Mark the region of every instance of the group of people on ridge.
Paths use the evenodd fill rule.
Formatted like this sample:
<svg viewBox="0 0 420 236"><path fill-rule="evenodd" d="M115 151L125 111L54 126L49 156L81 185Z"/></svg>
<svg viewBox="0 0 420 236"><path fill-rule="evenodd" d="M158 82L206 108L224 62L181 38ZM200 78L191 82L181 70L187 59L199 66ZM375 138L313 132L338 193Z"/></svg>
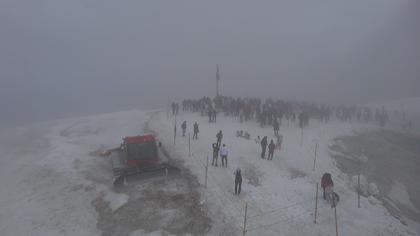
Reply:
<svg viewBox="0 0 420 236"><path fill-rule="evenodd" d="M273 143L275 142L271 139L270 143L268 144L267 137L268 136L264 136L261 140L260 142L261 148L261 158L264 159L265 159L266 151L268 145L268 148L268 155L267 160L272 160L274 155L274 151L276 147L276 144Z"/></svg>
<svg viewBox="0 0 420 236"><path fill-rule="evenodd" d="M193 135L192 139L195 140L193 139L197 140L198 139L199 127L198 123L196 121L193 125ZM187 127L187 122L184 120L181 125L182 132L182 136L185 137L185 135Z"/></svg>
<svg viewBox="0 0 420 236"><path fill-rule="evenodd" d="M182 107L183 111L200 112L202 116L209 115L209 122L216 122L216 117L217 113L224 113L225 116L230 116L237 117L241 123L245 121L254 120L259 123L261 127L268 125L272 125L277 122L281 126L282 119L286 121L288 126L294 124L302 128L308 126L310 119L316 119L321 122L328 123L331 117L343 122L350 122L355 121L369 123L375 123L383 127L390 121L390 111L386 110L385 107L377 108L366 106L354 106L318 104L310 102L300 102L294 101L276 100L269 98L264 101L259 98L252 98L248 97L242 98L237 98L225 96L218 96L214 98L204 97L197 99L187 99L182 101ZM406 126L413 126L412 121L407 119L405 112L394 110L394 117L398 118ZM177 113L177 103L172 103L172 109L173 113Z"/></svg>

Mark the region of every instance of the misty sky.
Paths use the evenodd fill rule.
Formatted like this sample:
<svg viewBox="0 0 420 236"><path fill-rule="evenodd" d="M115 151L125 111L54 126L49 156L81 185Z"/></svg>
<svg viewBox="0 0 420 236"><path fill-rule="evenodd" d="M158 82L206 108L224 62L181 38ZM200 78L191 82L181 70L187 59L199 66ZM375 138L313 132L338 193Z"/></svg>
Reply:
<svg viewBox="0 0 420 236"><path fill-rule="evenodd" d="M171 100L215 94L215 78L216 64L220 65L222 81L222 94L236 96L271 96L276 98L349 103L360 103L416 96L420 96L420 0L283 0L263 1L237 0L186 1L176 0L160 1L122 0L0 0L0 96L1 122L11 123L137 108L152 108L166 105Z"/></svg>

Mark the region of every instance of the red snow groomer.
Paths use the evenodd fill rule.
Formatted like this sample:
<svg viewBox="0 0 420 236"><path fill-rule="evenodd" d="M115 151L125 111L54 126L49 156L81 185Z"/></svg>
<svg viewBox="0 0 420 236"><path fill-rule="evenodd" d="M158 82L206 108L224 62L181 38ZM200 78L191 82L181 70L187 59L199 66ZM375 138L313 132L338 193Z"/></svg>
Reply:
<svg viewBox="0 0 420 236"><path fill-rule="evenodd" d="M155 137L152 135L143 135L139 136L123 137L123 142L120 147L112 150L110 154L114 176L114 180L113 182L114 186L123 183L126 177L131 175L162 171L163 171L167 174L170 167L167 162L162 162L161 158L163 153L167 157L166 151L162 150L160 142L157 144Z"/></svg>

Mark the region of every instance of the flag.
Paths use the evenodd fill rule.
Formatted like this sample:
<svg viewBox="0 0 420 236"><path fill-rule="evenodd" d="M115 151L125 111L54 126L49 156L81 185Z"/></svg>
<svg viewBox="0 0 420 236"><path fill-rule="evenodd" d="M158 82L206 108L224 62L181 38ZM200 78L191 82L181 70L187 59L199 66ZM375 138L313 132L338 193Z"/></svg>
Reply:
<svg viewBox="0 0 420 236"><path fill-rule="evenodd" d="M218 64L217 65L216 79L218 81L220 81L220 76Z"/></svg>

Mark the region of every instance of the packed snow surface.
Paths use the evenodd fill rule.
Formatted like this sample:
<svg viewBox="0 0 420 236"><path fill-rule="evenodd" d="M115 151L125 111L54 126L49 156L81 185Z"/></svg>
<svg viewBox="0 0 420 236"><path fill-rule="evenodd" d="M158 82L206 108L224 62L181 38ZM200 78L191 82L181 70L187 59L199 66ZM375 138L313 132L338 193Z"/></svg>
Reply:
<svg viewBox="0 0 420 236"><path fill-rule="evenodd" d="M404 225L398 220L390 215L380 201L375 201L373 196L361 198L361 209L357 208L357 193L352 186L352 179L338 169L329 154L329 146L334 138L373 128L366 125L335 122L323 125L313 120L309 127L302 130L294 124L287 125L287 121L283 121L280 131L284 138L281 151L276 150L272 161L260 158L260 144L253 140L258 136L268 136L268 140L275 139L272 128L268 126L261 128L253 121L241 123L233 118L219 115L216 123L209 123L206 117L188 113L173 117L161 113L154 118L151 126L165 143L174 145L173 151L180 153L186 164L196 175L201 183L205 185L205 171L208 157L209 163L207 187L202 191L210 210L218 206L223 208L222 213L214 211L215 217L223 217L226 223L234 225L240 230L243 226L245 207L247 203L247 235L335 235L334 210L322 198L322 190L319 189L317 216L317 224L314 224L314 216L316 187L323 173L328 172L332 174L335 185L335 190L340 196L337 212L339 235L418 235L418 225L411 221L409 226ZM216 134L221 129L224 135L222 142L229 148L228 168L221 167L220 159L217 167L211 165L212 157L211 143L216 142ZM188 145L188 135L180 137L180 124L186 119L188 126L187 133L192 134L192 123L197 122L201 125L198 140L192 140L190 151ZM243 178L242 193L238 196L234 195L234 171L241 167ZM251 134L250 140L235 136L237 130L244 130ZM370 191L373 195L378 194L376 186L366 184L366 191ZM176 123L178 132L174 142L174 127ZM314 170L315 147L317 143L318 145Z"/></svg>
<svg viewBox="0 0 420 236"><path fill-rule="evenodd" d="M405 225L390 215L380 202L362 196L361 209L357 209L357 195L351 183L351 178L340 171L329 154L329 145L334 137L350 134L354 131L367 128L361 125L333 122L324 125L311 121L310 126L302 131L294 124L283 123L279 131L284 136L281 150L276 150L272 161L260 158L260 145L253 140L257 135L275 139L271 127L260 128L255 122L242 123L232 118L219 116L216 123L210 123L198 114L185 113L175 117L167 116L166 112L144 112L135 110L108 114L54 121L2 129L0 136L0 235L102 235L101 231L97 229L97 213L91 202L101 196L116 211L130 200L127 194L114 192L110 185L110 168L97 166L95 160L99 158L93 151L119 146L122 137L141 133L148 119L148 129L155 131L163 144L174 157L183 161L200 182L201 203L206 206L213 221L213 228L220 228L224 225L230 225L234 230L228 235L242 235L245 208L247 204L247 235L335 235L334 209L323 201L321 188L318 195L317 224L314 224L314 216L316 187L323 173L328 172L332 174L336 191L340 196L337 212L339 235L420 235L418 224L412 223ZM229 151L227 168L219 166L211 166L212 151L211 146L219 129L224 133L223 140ZM196 121L201 125L198 140L191 140L191 150L189 156L188 137L181 137L179 124L186 119L192 138L192 124ZM241 168L243 176L242 193L238 196L233 194L235 168ZM147 232L140 229L130 233L133 235L171 235L164 231ZM246 130L252 135L250 140L236 137L236 130ZM209 160L207 183L205 188L205 173L208 156ZM174 124L177 124L178 133L174 145ZM314 170L315 144L318 145ZM406 199L406 196L395 196L399 199Z"/></svg>
<svg viewBox="0 0 420 236"><path fill-rule="evenodd" d="M108 201L113 210L117 209L128 200L126 194L117 194L110 189L110 181L103 181L105 175L110 179L112 171L103 172L103 168L98 168L94 161L97 157L92 152L96 150L118 146L121 142L121 137L128 135L134 135L139 133L146 118L145 112L135 111L126 111L117 113L54 121L2 129L0 135L0 235L10 236L19 235L98 235L102 233L96 228L97 214L91 202L99 196L104 196L105 201Z"/></svg>

